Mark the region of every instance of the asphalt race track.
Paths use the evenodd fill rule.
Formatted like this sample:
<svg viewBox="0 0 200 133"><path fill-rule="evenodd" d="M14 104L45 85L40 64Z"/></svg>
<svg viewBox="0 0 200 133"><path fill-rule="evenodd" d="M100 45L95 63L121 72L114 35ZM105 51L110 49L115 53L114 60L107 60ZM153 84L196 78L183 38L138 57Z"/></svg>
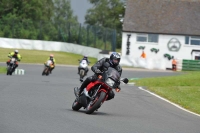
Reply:
<svg viewBox="0 0 200 133"><path fill-rule="evenodd" d="M86 115L83 109L78 112L73 111L71 107L75 97L73 92L73 88L80 85L79 78L77 72L77 67L67 67L57 66L50 76L42 76L41 74L43 69L43 65L28 65L20 64L20 68L25 69L25 75L15 75L9 76L2 74L0 76L0 133L200 133L200 117L197 116L182 110L148 93L139 89L135 86L126 85L122 85L122 91L116 94L114 99L104 103L98 111L91 115ZM169 72L157 72L124 70L122 76L122 77L135 78L133 77L141 78L157 76L175 75L177 73ZM88 75L92 75L91 69Z"/></svg>

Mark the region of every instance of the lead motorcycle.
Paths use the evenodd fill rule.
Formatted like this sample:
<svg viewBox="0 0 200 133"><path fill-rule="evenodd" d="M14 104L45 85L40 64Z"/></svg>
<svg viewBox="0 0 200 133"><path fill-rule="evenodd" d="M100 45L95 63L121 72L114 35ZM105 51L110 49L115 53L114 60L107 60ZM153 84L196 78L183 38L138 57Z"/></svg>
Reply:
<svg viewBox="0 0 200 133"><path fill-rule="evenodd" d="M7 75L12 75L12 74L14 71L14 69L16 65L17 59L12 57L11 58L11 59L7 67Z"/></svg>
<svg viewBox="0 0 200 133"><path fill-rule="evenodd" d="M50 72L50 70L53 66L53 64L51 60L48 60L45 64L44 69L42 73L42 75L44 75L48 76Z"/></svg>
<svg viewBox="0 0 200 133"><path fill-rule="evenodd" d="M86 60L80 60L82 61L78 60L80 62L79 67L79 69L80 81L83 82L83 78L87 75L88 69L88 64Z"/></svg>
<svg viewBox="0 0 200 133"><path fill-rule="evenodd" d="M76 98L72 105L72 109L76 111L77 111L82 107L86 109L86 114L91 114L96 110L101 107L102 104L107 100L109 91L113 89L116 89L119 93L119 89L117 88L120 84L120 81L126 83L127 85L128 81L128 78L120 79L120 74L113 68L109 67L107 71L105 71L100 75L98 76L98 80L95 81L88 84L88 85L81 94L79 98L78 95L79 90L78 88L74 88L74 93L76 97Z"/></svg>

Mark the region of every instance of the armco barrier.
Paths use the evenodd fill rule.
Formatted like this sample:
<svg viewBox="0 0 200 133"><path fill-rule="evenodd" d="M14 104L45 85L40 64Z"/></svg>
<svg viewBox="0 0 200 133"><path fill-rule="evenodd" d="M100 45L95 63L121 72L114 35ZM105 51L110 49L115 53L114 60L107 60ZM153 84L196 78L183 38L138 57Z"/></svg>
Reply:
<svg viewBox="0 0 200 133"><path fill-rule="evenodd" d="M185 71L200 71L200 61L198 60L183 60L182 63L182 70Z"/></svg>

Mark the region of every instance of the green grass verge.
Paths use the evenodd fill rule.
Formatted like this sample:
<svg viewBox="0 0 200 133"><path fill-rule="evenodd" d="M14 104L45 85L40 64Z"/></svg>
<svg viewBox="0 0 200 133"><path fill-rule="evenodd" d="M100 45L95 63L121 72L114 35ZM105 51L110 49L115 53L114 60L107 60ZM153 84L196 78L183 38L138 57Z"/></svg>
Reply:
<svg viewBox="0 0 200 133"><path fill-rule="evenodd" d="M30 50L19 49L19 52L22 57L21 63L39 63L43 64L47 59L51 53L54 54L55 59L57 64L73 65L77 65L79 64L78 59L82 59L83 55L74 54L72 53L62 52L48 51ZM0 48L0 52L1 54L0 58L0 62L6 62L9 58L7 57L8 53L14 51L14 49L2 48ZM91 62L90 66L97 62L96 61L98 59L89 57L89 61Z"/></svg>
<svg viewBox="0 0 200 133"><path fill-rule="evenodd" d="M7 69L6 71L6 67L1 67L0 65L0 74L5 73L6 73Z"/></svg>
<svg viewBox="0 0 200 133"><path fill-rule="evenodd" d="M181 106L189 110L197 113L200 114L200 72L185 72L184 74L176 76L164 77L151 78L147 78L131 81L129 82L133 82L138 86L146 86L148 90L157 94Z"/></svg>

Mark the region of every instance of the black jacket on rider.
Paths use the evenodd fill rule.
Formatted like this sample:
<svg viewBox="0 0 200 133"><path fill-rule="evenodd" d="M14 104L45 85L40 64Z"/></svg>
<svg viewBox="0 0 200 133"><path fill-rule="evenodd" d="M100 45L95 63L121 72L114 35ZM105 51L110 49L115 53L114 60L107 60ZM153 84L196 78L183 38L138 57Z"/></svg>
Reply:
<svg viewBox="0 0 200 133"><path fill-rule="evenodd" d="M104 71L105 71L109 68L107 67L112 67L118 71L121 77L122 71L122 69L120 65L118 65L116 66L111 63L109 58L103 58L100 60L95 64L91 67L91 70L95 73L96 70L98 69L103 72Z"/></svg>
<svg viewBox="0 0 200 133"><path fill-rule="evenodd" d="M94 75L87 78L86 79L82 84L79 90L81 91L79 91L79 95L81 94L85 87L87 87L87 86L89 83L97 80L97 76L100 74L95 73L97 69L98 69L102 72L107 70L109 68L107 67L112 67L118 71L121 77L122 71L122 69L120 65L116 65L116 66L111 63L109 58L103 58L100 60L95 64L91 67L91 69L95 74ZM109 96L107 100L109 100L113 98L114 98L115 95L113 91L110 91ZM118 87L120 89L121 89L119 85Z"/></svg>

